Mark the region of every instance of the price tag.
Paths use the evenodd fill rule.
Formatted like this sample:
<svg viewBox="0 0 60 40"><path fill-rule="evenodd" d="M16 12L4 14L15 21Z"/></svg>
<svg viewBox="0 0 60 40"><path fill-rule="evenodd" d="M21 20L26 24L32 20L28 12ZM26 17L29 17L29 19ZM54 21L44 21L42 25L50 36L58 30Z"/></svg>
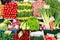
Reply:
<svg viewBox="0 0 60 40"><path fill-rule="evenodd" d="M8 31L8 30L3 33L8 34L10 35L12 31Z"/></svg>
<svg viewBox="0 0 60 40"><path fill-rule="evenodd" d="M38 36L36 37L44 36L44 35L43 31L35 31L37 32L32 32L31 31L30 36Z"/></svg>
<svg viewBox="0 0 60 40"><path fill-rule="evenodd" d="M20 31L18 35L19 37L19 38L23 35L22 31Z"/></svg>
<svg viewBox="0 0 60 40"><path fill-rule="evenodd" d="M57 36L57 38L60 38L60 33L58 33Z"/></svg>
<svg viewBox="0 0 60 40"><path fill-rule="evenodd" d="M28 0L24 0L24 2L28 2Z"/></svg>

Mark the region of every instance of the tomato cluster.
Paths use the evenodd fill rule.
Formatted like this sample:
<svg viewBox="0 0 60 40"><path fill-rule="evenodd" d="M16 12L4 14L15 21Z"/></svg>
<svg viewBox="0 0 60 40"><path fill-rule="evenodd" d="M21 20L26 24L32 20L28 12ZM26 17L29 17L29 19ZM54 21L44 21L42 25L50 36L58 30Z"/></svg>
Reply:
<svg viewBox="0 0 60 40"><path fill-rule="evenodd" d="M51 36L46 35L46 37L45 35L46 40L56 40L56 38Z"/></svg>
<svg viewBox="0 0 60 40"><path fill-rule="evenodd" d="M16 2L10 2L6 3L3 9L3 14L4 18L15 19L16 18L17 8L18 6Z"/></svg>

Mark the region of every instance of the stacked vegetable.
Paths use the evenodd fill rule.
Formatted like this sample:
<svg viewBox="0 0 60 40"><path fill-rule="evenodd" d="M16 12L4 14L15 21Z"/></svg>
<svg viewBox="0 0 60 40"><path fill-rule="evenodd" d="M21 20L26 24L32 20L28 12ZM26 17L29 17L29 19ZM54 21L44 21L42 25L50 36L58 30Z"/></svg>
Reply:
<svg viewBox="0 0 60 40"><path fill-rule="evenodd" d="M0 4L0 18L2 18L2 13L3 5Z"/></svg>
<svg viewBox="0 0 60 40"><path fill-rule="evenodd" d="M39 23L38 19L34 17L31 17L27 20L29 21L26 21L22 22L20 28L24 30L29 30L27 29L34 30L39 30Z"/></svg>
<svg viewBox="0 0 60 40"><path fill-rule="evenodd" d="M50 29L49 22L49 14L46 12L49 12L49 10L43 8L39 10L39 12L41 15L43 19L45 27L47 28L45 29Z"/></svg>
<svg viewBox="0 0 60 40"><path fill-rule="evenodd" d="M11 24L8 24L8 28L11 30L19 30L20 28L20 21L14 19L12 23L11 21Z"/></svg>
<svg viewBox="0 0 60 40"><path fill-rule="evenodd" d="M21 37L20 36L19 40L30 40L29 36L29 32L27 31L23 31L23 33Z"/></svg>
<svg viewBox="0 0 60 40"><path fill-rule="evenodd" d="M28 22L28 27L29 25L30 30L39 30L39 22L37 18L36 17L32 17L30 18L29 18L27 22Z"/></svg>
<svg viewBox="0 0 60 40"><path fill-rule="evenodd" d="M3 23L1 23L0 26L0 30L7 30L8 29L7 24Z"/></svg>
<svg viewBox="0 0 60 40"><path fill-rule="evenodd" d="M18 36L16 35L18 35L16 31L15 33L16 30L9 31L9 30L6 31L0 30L0 36L1 34L0 39L1 40L16 40L14 39L18 40Z"/></svg>
<svg viewBox="0 0 60 40"><path fill-rule="evenodd" d="M46 1L39 0L37 1L32 3L33 15L36 16L41 16L38 11L41 7L42 9L46 3L44 2Z"/></svg>
<svg viewBox="0 0 60 40"><path fill-rule="evenodd" d="M7 20L3 20L5 21L1 23L0 26L0 30L8 30L8 28L7 24L8 24L12 23L10 21L6 19Z"/></svg>
<svg viewBox="0 0 60 40"><path fill-rule="evenodd" d="M32 16L32 7L31 3L27 2L18 2L18 10L17 17L27 17Z"/></svg>
<svg viewBox="0 0 60 40"><path fill-rule="evenodd" d="M6 3L3 9L3 14L4 18L13 19L15 19L16 18L17 8L18 7L16 2L9 2L7 3Z"/></svg>
<svg viewBox="0 0 60 40"><path fill-rule="evenodd" d="M47 35L45 36L46 40L56 40L56 38L52 36Z"/></svg>
<svg viewBox="0 0 60 40"><path fill-rule="evenodd" d="M46 0L46 3L50 5L50 10L51 16L54 16L55 20L54 27L60 27L60 2L57 1L59 0ZM54 5L54 6L53 7L53 5Z"/></svg>

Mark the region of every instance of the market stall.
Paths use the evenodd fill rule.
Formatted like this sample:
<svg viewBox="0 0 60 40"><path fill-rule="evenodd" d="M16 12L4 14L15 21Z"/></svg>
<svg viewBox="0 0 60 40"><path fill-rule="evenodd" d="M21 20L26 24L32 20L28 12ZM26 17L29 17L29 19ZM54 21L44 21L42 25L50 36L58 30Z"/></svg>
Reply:
<svg viewBox="0 0 60 40"><path fill-rule="evenodd" d="M60 1L58 0L0 0L0 40L60 40Z"/></svg>

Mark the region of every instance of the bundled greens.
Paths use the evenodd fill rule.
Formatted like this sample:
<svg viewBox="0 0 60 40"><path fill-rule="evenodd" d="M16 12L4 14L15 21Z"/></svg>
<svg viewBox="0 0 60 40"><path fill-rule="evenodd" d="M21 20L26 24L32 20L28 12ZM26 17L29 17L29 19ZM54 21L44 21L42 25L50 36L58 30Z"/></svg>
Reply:
<svg viewBox="0 0 60 40"><path fill-rule="evenodd" d="M55 27L60 27L60 11L58 12L56 12L54 16L55 16Z"/></svg>
<svg viewBox="0 0 60 40"><path fill-rule="evenodd" d="M32 10L32 4L29 2L18 2L17 1L18 5L17 17L28 17L33 15Z"/></svg>
<svg viewBox="0 0 60 40"><path fill-rule="evenodd" d="M48 12L50 11L47 9L42 8L42 9L39 10L39 12L41 15L43 19L44 23L46 27L46 29L50 29L49 22L49 16L50 16Z"/></svg>
<svg viewBox="0 0 60 40"><path fill-rule="evenodd" d="M57 27L59 27L60 23L60 2L57 1L59 0L46 0L46 3L50 5L50 12L52 15L50 16L54 16L55 20L55 27L59 26Z"/></svg>

